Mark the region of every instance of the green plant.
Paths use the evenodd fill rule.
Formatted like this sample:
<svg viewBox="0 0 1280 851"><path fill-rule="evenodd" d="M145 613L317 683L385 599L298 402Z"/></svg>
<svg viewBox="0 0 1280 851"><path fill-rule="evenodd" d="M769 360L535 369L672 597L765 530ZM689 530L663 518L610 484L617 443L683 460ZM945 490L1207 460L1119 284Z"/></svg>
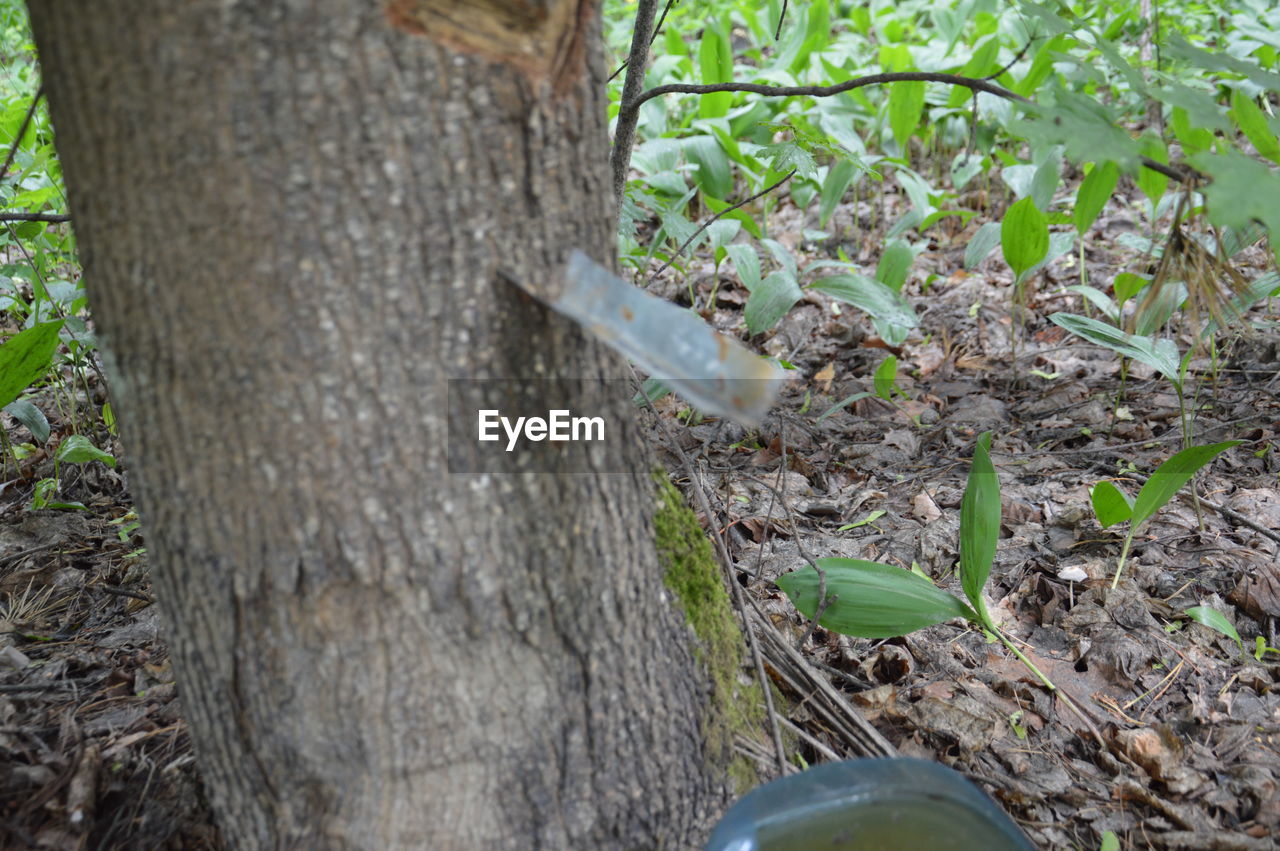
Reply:
<svg viewBox="0 0 1280 851"><path fill-rule="evenodd" d="M877 562L844 558L818 558L811 566L784 575L776 581L799 611L834 632L865 638L891 638L949 620L962 619L1000 641L1042 683L1092 726L1092 722L997 626L988 612L983 594L997 547L1001 514L1000 486L996 470L990 459L991 432L985 432L977 439L973 461L961 505L960 534L960 575L965 601L947 592L917 573Z"/></svg>
<svg viewBox="0 0 1280 851"><path fill-rule="evenodd" d="M967 218L985 211L960 204L959 190L976 181L989 190L996 175L1015 198L1001 220L984 223L965 247L965 266L972 269L999 245L1015 275L1014 303L1020 305L1025 281L1078 244L1080 280L1089 309L1109 297L1088 285L1083 255L1086 236L1124 174L1142 191L1152 237L1160 218L1173 213L1168 239L1137 238L1162 265L1158 275L1119 275L1107 319L1128 334L1149 338L1206 281L1230 277L1224 258L1280 226L1277 123L1269 105L1280 88L1276 51L1263 0L1243 0L1237 15L1220 15L1201 4L1184 4L1149 32L1161 61L1151 70L1132 35L1136 15L1130 3L1108 2L1087 5L1020 3L1010 10L985 0L955 6L907 2L870 8L823 0L797 6L780 1L710 0L695 4L667 4L644 83L652 88L622 104L622 79L614 83L611 106L627 154L615 159L615 184L625 188L620 243L624 260L639 266L709 243L717 266L744 244L769 248L770 213L785 195L800 212L815 205L819 231L804 230L803 237L842 252L862 239L857 229L828 232L834 211L845 199L873 199L869 231L887 241L873 275L849 265L848 276L807 285L868 310L882 339L897 346L912 326L883 315L884 294L867 280L902 296L901 245L949 217ZM779 259L776 273L753 272L734 260L749 295L748 331L765 331L794 305L805 289L792 263ZM614 0L606 5L607 39L621 53L629 43L633 5ZM1232 248L1211 258L1222 276L1200 274L1176 247L1216 241ZM732 218L735 230L709 228L686 246L696 215ZM1066 198L1057 193L1067 161L1082 164L1086 177ZM910 204L890 222L884 201L893 183ZM1121 321L1124 303L1146 287L1134 326ZM1157 130L1148 119L1156 108L1168 115ZM646 245L637 228L644 221L654 225ZM1219 327L1233 313L1210 311ZM1164 373L1181 386L1177 365ZM876 65L887 74L859 77Z"/></svg>
<svg viewBox="0 0 1280 851"><path fill-rule="evenodd" d="M1136 499L1132 499L1112 482L1104 480L1095 484L1091 490L1091 502L1100 525L1105 529L1119 522L1128 521L1130 525L1123 544L1111 587L1117 586L1135 535L1142 525L1161 508L1203 467L1219 454L1242 442L1235 440L1215 444L1189 447L1175 454L1160 465L1142 487Z"/></svg>
<svg viewBox="0 0 1280 851"><path fill-rule="evenodd" d="M57 501L55 497L61 487L61 465L66 464L81 464L93 461L99 461L113 468L117 462L114 456L94 446L90 440L82 435L71 435L60 444L54 455L55 464L53 477L46 477L37 482L34 488L30 506L31 510L51 509L72 510L88 510L83 503L77 502Z"/></svg>
<svg viewBox="0 0 1280 851"><path fill-rule="evenodd" d="M1234 641L1243 654L1243 643L1237 630L1227 617L1216 609L1209 606L1194 606L1185 610L1183 614L1196 622L1211 628Z"/></svg>
<svg viewBox="0 0 1280 851"><path fill-rule="evenodd" d="M801 272L791 251L777 241L767 238L760 241L767 248L778 268L763 276L760 258L753 244L737 243L725 247L727 256L731 259L740 279L749 293L744 315L749 333L756 334L770 328L802 298L806 289L822 293L836 300L858 307L875 320L897 328L908 329L915 327L917 320L913 309L897 290L875 278L853 272L854 264L844 260L818 260L808 265ZM844 273L822 277L802 286L798 281L813 271L834 266L850 270Z"/></svg>
<svg viewBox="0 0 1280 851"><path fill-rule="evenodd" d="M897 383L897 357L890 354L881 363L873 375L873 385L876 395L883 400L893 405L900 411L911 419L918 428L925 428L918 415L909 413L903 406L899 398L906 398L906 394Z"/></svg>

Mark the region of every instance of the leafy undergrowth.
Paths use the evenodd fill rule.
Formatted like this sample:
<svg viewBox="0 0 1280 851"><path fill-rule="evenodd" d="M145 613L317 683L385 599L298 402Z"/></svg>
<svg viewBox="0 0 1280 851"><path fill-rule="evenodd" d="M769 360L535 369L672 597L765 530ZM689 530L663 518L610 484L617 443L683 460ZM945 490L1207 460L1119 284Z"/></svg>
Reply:
<svg viewBox="0 0 1280 851"><path fill-rule="evenodd" d="M83 465L61 475L59 498L84 504L85 510L30 510L35 484L54 473L53 453L40 452L7 469L0 495L0 657L0 831L0 847L8 849L221 848L204 803L147 576L146 556L135 528L123 474L101 463ZM73 420L51 416L52 444L68 439ZM24 429L10 426L10 437L30 439Z"/></svg>
<svg viewBox="0 0 1280 851"><path fill-rule="evenodd" d="M799 640L809 627L774 582L824 556L873 560L915 570L956 595L960 502L978 434L995 431L992 455L1004 489L1001 534L986 605L999 628L1089 716L1107 742L1095 741L1090 725L1063 707L1012 653L959 620L889 640L854 639L818 628L804 651L902 753L943 761L978 781L1046 848L1097 848L1108 830L1127 847L1267 847L1280 824L1280 654L1273 650L1280 607L1280 369L1274 311L1257 305L1216 357L1192 358L1186 390L1197 444L1240 439L1201 474L1194 499L1188 487L1137 530L1117 589L1110 589L1127 530L1100 526L1089 494L1103 480L1134 498L1151 472L1184 445L1178 398L1167 379L1148 366L1131 365L1125 381L1117 354L1074 337L1048 318L1058 310L1080 310L1078 296L1061 286L1079 275L1069 256L1046 268L1015 327L1009 305L1013 273L995 257L965 272L964 247L983 221L975 219L964 232L934 235L918 256L905 289L927 329L892 347L874 333L868 321L820 294L808 297L754 343L796 367L783 401L758 434L695 417L682 444L695 458L741 578L777 623ZM708 256L690 261L688 277L651 285L675 299L701 298L704 315L724 330L742 332L743 284ZM1124 185L1098 220L1087 269L1093 277L1111 276L1134 258L1113 236L1132 227ZM804 712L804 695L794 694L791 719L822 745L801 746L797 763L862 754ZM823 249L804 242L805 217L781 203L772 230L802 261ZM1258 246L1238 256L1237 271L1251 280L1270 274L1267 253ZM1205 608L1221 613L1243 641L1196 621ZM682 403L670 396L657 403L663 416L690 420ZM877 369L896 357L896 379L890 389ZM834 216L854 229L859 211L847 205ZM856 259L873 269L881 258L871 248ZM674 455L667 455L675 476L688 477ZM868 226L858 234L865 246L877 243ZM891 189L885 204L906 203Z"/></svg>

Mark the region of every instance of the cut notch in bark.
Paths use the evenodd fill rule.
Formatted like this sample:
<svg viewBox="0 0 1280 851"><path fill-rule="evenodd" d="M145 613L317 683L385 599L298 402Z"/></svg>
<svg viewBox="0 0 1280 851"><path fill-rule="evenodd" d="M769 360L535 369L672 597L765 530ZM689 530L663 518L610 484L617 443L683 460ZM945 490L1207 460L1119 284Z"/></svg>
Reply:
<svg viewBox="0 0 1280 851"><path fill-rule="evenodd" d="M564 94L585 69L584 35L595 5L591 0L479 0L469 3L458 3L453 0L392 0L386 7L387 18L394 27L432 40L456 51L477 55L487 60L512 66L538 80L549 82L557 95Z"/></svg>

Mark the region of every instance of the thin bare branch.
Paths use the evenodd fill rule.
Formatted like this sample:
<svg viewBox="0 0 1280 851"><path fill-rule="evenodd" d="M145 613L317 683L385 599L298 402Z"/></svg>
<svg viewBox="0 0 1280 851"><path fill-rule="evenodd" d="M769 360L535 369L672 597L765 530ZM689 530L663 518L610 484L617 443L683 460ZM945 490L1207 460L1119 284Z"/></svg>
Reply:
<svg viewBox="0 0 1280 851"><path fill-rule="evenodd" d="M650 89L631 99L624 97L618 120L624 112L635 111L646 101L669 93L706 94L721 92L748 92L775 97L799 96L828 97L871 85L913 81L934 82L962 86L1010 100L1031 103L1030 99L988 81L954 74L933 72L893 72L865 76L828 86L779 86L751 83L685 84L668 84Z"/></svg>
<svg viewBox="0 0 1280 851"><path fill-rule="evenodd" d="M1008 100L1030 104L1035 101L986 80L946 73L926 72L893 72L865 76L828 86L779 86L749 83L691 84L669 84L649 89L630 100L624 95L618 118L619 129L627 120L633 135L639 108L650 99L671 93L706 94L721 92L747 92L773 97L807 96L812 97L828 97L867 86L903 82L933 82L961 86ZM1204 176L1188 166L1176 166L1164 164L1147 157L1139 157L1142 166L1180 182L1189 183ZM615 161L615 189L620 194ZM618 150L615 143L615 160Z"/></svg>
<svg viewBox="0 0 1280 851"><path fill-rule="evenodd" d="M717 213L708 219L678 248L667 262L649 276L650 282L669 267L702 232L714 222L725 215L771 192L793 177L797 171L794 169L778 181L761 191Z"/></svg>
<svg viewBox="0 0 1280 851"><path fill-rule="evenodd" d="M655 19L657 0L638 0L631 48L627 61L627 72L621 96L621 104L627 104L638 100L643 81ZM617 119L611 162L614 194L616 200L620 203L624 192L638 118L638 102L635 109L620 109Z"/></svg>
<svg viewBox="0 0 1280 851"><path fill-rule="evenodd" d="M661 31L671 7L679 0L667 0L662 13L657 22L649 41L650 49ZM608 78L608 82L610 82L629 66L629 60L624 60L613 74Z"/></svg>
<svg viewBox="0 0 1280 851"><path fill-rule="evenodd" d="M0 212L0 222L12 221L60 222L66 222L71 220L71 216L67 214L35 213L22 212Z"/></svg>
<svg viewBox="0 0 1280 851"><path fill-rule="evenodd" d="M0 167L0 180L4 179L13 163L21 141L25 135L37 109L39 102L43 95L43 84L37 88L27 112L23 120L6 157L3 167Z"/></svg>

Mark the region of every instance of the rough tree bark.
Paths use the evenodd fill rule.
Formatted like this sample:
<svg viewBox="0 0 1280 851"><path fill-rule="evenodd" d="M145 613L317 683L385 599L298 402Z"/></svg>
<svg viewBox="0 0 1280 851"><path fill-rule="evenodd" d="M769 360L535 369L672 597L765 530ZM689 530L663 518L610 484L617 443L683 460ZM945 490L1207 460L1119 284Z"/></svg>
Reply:
<svg viewBox="0 0 1280 851"><path fill-rule="evenodd" d="M622 363L498 278L498 264L545 281L577 246L608 263L614 242L598 12L592 0L354 3L318 0L112 3L47 0L30 3L95 318L105 347L127 455L197 754L221 827L237 848L690 848L726 800L723 766L706 746L700 719L708 691L685 625L665 599L653 542L651 485L637 440L616 442L634 476L456 476L445 470L445 379L561 375L568 381L621 375Z"/></svg>

